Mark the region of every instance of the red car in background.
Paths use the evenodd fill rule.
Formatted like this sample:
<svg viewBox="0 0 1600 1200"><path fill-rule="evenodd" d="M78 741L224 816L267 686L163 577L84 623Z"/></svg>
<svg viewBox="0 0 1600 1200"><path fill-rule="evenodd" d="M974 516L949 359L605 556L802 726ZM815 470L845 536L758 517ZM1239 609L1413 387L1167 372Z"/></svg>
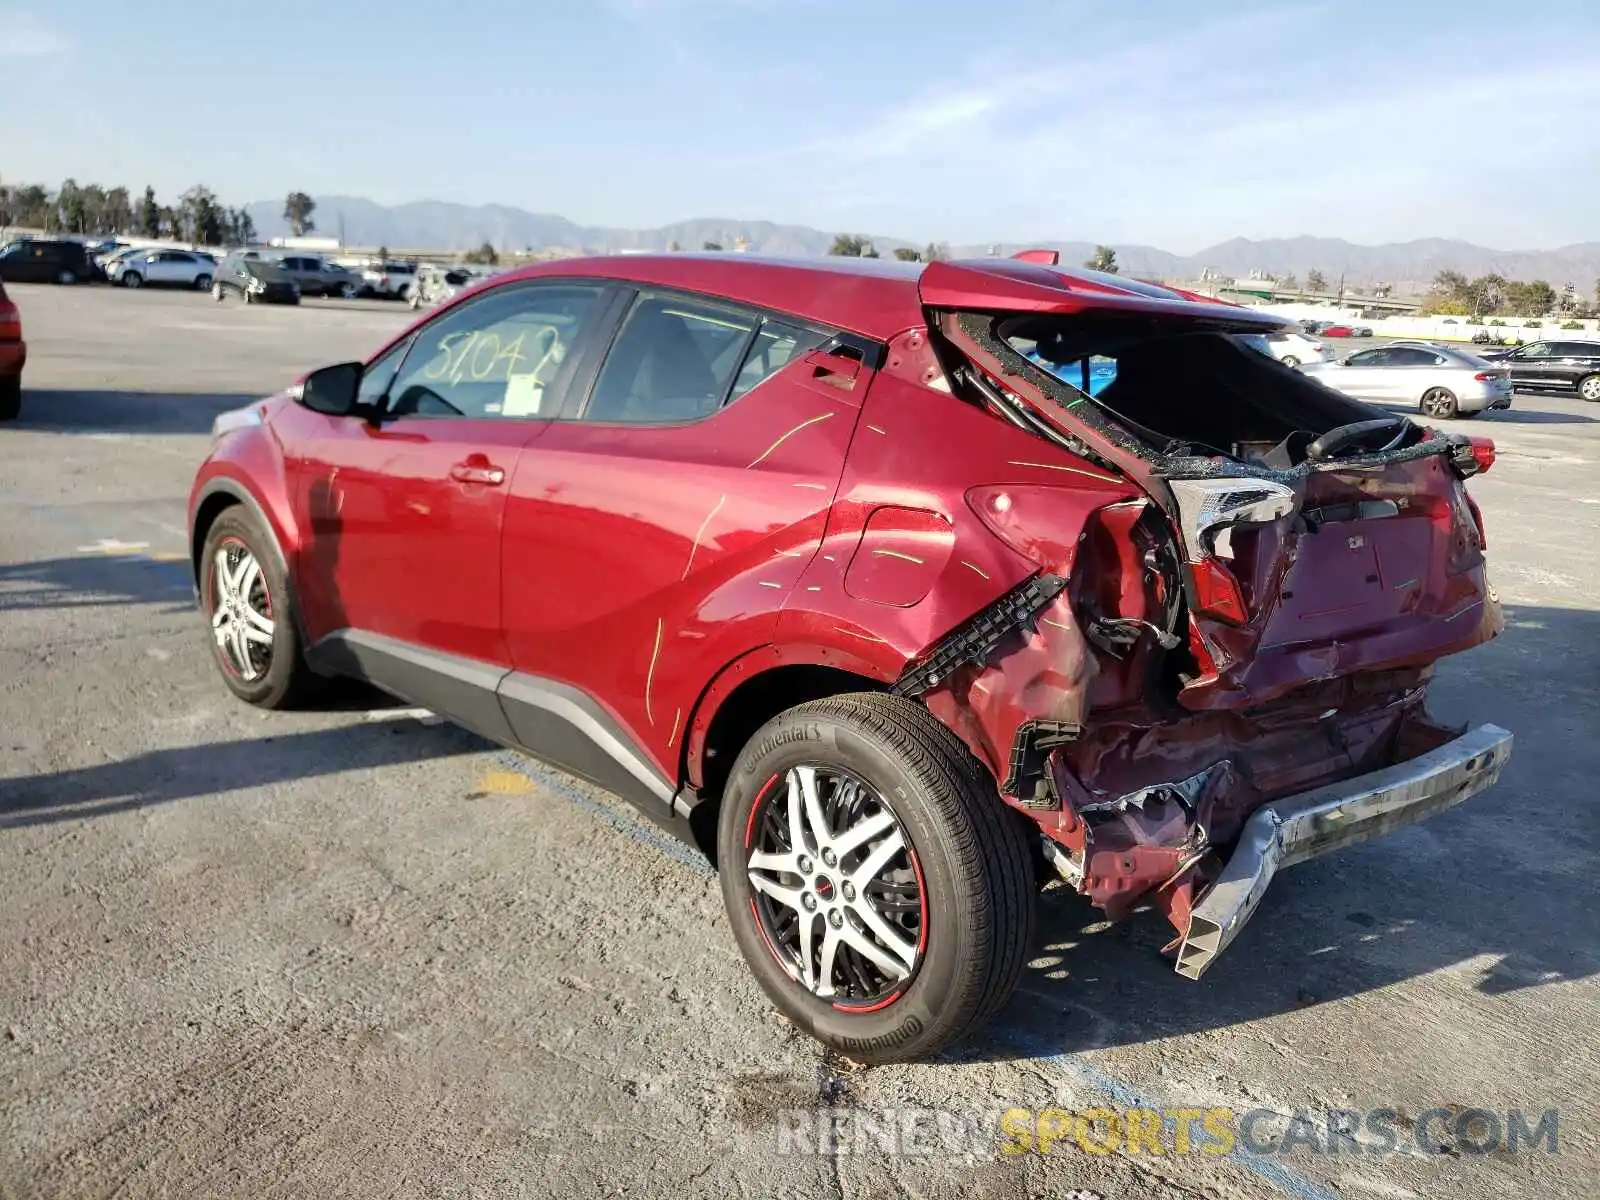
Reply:
<svg viewBox="0 0 1600 1200"><path fill-rule="evenodd" d="M1332 338L1349 338L1355 336L1353 328L1346 325L1333 324L1324 327L1320 330L1321 336Z"/></svg>
<svg viewBox="0 0 1600 1200"><path fill-rule="evenodd" d="M1492 445L1440 433L1341 396L1233 340L1280 327L1265 314L1037 260L915 264L671 254L559 261L520 269L462 293L363 362L324 367L281 394L219 417L189 505L195 580L219 674L237 697L268 709L306 701L327 675L353 675L619 793L714 856L734 937L765 991L799 1028L865 1062L923 1057L977 1027L1005 1002L1029 957L1038 876L1053 870L1115 919L1146 903L1170 919L1178 972L1197 978L1245 925L1276 869L1437 812L1494 782L1512 747L1505 730L1446 728L1423 705L1435 661L1495 637L1503 620L1485 576L1483 528L1463 483L1492 462Z"/></svg>
<svg viewBox="0 0 1600 1200"><path fill-rule="evenodd" d="M0 421L13 420L20 414L22 390L21 384L27 349L23 338L20 314L14 302L7 296L3 282L0 282Z"/></svg>

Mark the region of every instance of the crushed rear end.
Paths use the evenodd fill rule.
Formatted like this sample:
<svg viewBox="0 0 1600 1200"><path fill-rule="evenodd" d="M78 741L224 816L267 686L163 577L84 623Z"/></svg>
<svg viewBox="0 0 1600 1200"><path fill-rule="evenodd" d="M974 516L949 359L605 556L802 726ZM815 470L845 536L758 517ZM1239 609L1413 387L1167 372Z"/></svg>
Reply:
<svg viewBox="0 0 1600 1200"><path fill-rule="evenodd" d="M1057 871L1114 918L1148 904L1172 920L1179 972L1196 978L1244 925L1276 869L1430 815L1494 783L1511 749L1511 734L1495 727L1449 728L1428 715L1424 699L1436 661L1496 637L1504 621L1486 575L1482 520L1463 483L1493 463L1492 444L1440 433L1345 397L1243 345L1236 336L1275 331L1275 318L1168 289L1027 262L932 263L920 283L953 391L1040 438L1039 461L1061 473L1061 491L1106 490L1091 503L1066 504L1032 484L985 480L968 501L996 534L1036 562L1040 574L996 608L1007 634L978 641L959 629L904 681L993 769L1009 802L1036 821Z"/></svg>

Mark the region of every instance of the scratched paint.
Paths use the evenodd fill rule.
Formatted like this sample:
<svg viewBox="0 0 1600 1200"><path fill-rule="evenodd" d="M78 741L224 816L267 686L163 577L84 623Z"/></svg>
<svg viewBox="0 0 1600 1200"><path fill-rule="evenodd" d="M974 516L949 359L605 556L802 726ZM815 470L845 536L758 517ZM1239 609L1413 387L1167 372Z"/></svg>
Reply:
<svg viewBox="0 0 1600 1200"><path fill-rule="evenodd" d="M759 465L774 453L784 442L810 426L815 425L832 418L834 413L825 413L808 419L782 435L760 455L748 465L747 469L751 469Z"/></svg>
<svg viewBox="0 0 1600 1200"><path fill-rule="evenodd" d="M696 532L682 576L682 580L687 580L694 563L696 555L703 541L707 529L727 500L727 496L724 494L719 496L716 503L708 513Z"/></svg>
<svg viewBox="0 0 1600 1200"><path fill-rule="evenodd" d="M651 704L652 698L653 676L657 663L661 647L664 629L664 620L658 617L654 643L645 681L644 694L644 702L647 719L652 726L655 724Z"/></svg>

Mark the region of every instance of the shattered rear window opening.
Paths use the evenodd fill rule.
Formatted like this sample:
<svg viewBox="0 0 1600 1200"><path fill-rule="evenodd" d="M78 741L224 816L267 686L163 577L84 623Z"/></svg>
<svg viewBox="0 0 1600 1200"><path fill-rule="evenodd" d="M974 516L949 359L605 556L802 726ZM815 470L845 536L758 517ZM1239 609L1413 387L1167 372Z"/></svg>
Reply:
<svg viewBox="0 0 1600 1200"><path fill-rule="evenodd" d="M956 315L959 331L998 360L1005 375L1021 377L1073 417L1122 450L1167 471L1208 471L1219 457L1233 460L1237 467L1270 479L1327 465L1307 461L1304 450L1317 436L1359 421L1394 421L1399 443L1381 451L1370 443L1339 456L1343 465L1436 453L1422 426L1402 424L1395 414L1346 397L1244 345L1240 332L1206 323L1089 314L1002 316L965 312Z"/></svg>

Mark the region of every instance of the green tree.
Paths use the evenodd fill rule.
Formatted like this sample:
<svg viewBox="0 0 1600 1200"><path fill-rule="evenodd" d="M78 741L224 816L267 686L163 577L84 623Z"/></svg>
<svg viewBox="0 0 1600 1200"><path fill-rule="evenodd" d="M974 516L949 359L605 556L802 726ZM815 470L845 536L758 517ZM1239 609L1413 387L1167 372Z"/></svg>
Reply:
<svg viewBox="0 0 1600 1200"><path fill-rule="evenodd" d="M1116 253L1113 247L1106 245L1097 245L1094 253L1091 258L1085 261L1084 266L1097 271L1114 274L1118 273L1119 269L1116 260Z"/></svg>
<svg viewBox="0 0 1600 1200"><path fill-rule="evenodd" d="M1311 292L1318 293L1326 292L1328 285L1325 277L1320 270L1314 268L1308 272L1306 279L1306 289Z"/></svg>
<svg viewBox="0 0 1600 1200"><path fill-rule="evenodd" d="M57 202L53 227L69 233L81 234L86 232L87 214L83 191L74 179L70 178L63 182L57 194Z"/></svg>
<svg viewBox="0 0 1600 1200"><path fill-rule="evenodd" d="M491 242L485 241L475 250L469 251L463 255L463 261L469 263L493 266L498 265L499 256Z"/></svg>
<svg viewBox="0 0 1600 1200"><path fill-rule="evenodd" d="M922 261L922 257L921 252L913 248L907 247L898 247L893 252L895 259L904 262L918 262Z"/></svg>
<svg viewBox="0 0 1600 1200"><path fill-rule="evenodd" d="M256 240L256 233L252 217L244 208L227 209L226 223L227 240L234 245L246 245Z"/></svg>
<svg viewBox="0 0 1600 1200"><path fill-rule="evenodd" d="M702 249L707 252L721 252L725 249L721 243L714 240L704 240Z"/></svg>
<svg viewBox="0 0 1600 1200"><path fill-rule="evenodd" d="M283 211L283 219L287 222L294 237L301 237L315 230L315 223L312 219L312 214L316 207L315 201L306 193L294 190L287 195Z"/></svg>
<svg viewBox="0 0 1600 1200"><path fill-rule="evenodd" d="M180 197L180 210L191 240L201 245L221 245L226 231L223 211L211 190L201 185L196 185Z"/></svg>
<svg viewBox="0 0 1600 1200"><path fill-rule="evenodd" d="M863 237L846 234L841 234L836 236L828 251L829 256L862 257L869 244Z"/></svg>
<svg viewBox="0 0 1600 1200"><path fill-rule="evenodd" d="M131 231L134 223L129 191L126 187L118 186L107 191L105 197L104 212L105 232L113 234L123 234Z"/></svg>
<svg viewBox="0 0 1600 1200"><path fill-rule="evenodd" d="M1283 290L1290 291L1298 290L1300 285L1297 277L1292 272L1277 281L1278 287Z"/></svg>
<svg viewBox="0 0 1600 1200"><path fill-rule="evenodd" d="M950 254L948 245L930 242L921 254L924 262L934 262L948 259Z"/></svg>
<svg viewBox="0 0 1600 1200"><path fill-rule="evenodd" d="M153 238L161 236L161 208L158 203L153 187L147 186L140 204L139 217L139 231L144 237Z"/></svg>
<svg viewBox="0 0 1600 1200"><path fill-rule="evenodd" d="M865 258L876 259L882 257L871 241L864 241L861 257Z"/></svg>
<svg viewBox="0 0 1600 1200"><path fill-rule="evenodd" d="M388 262L390 255L387 246L380 246L377 253L377 258L379 262Z"/></svg>
<svg viewBox="0 0 1600 1200"><path fill-rule="evenodd" d="M668 241L666 248L667 252L672 253L680 252L682 248L679 242L675 239Z"/></svg>

